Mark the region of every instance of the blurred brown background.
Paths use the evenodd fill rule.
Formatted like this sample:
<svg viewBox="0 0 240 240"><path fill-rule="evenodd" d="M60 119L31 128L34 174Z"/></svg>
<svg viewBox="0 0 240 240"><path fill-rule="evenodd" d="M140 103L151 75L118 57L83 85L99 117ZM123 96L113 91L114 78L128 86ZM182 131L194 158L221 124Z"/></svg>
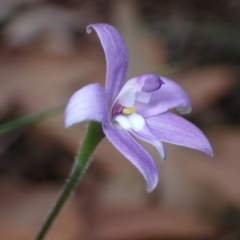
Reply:
<svg viewBox="0 0 240 240"><path fill-rule="evenodd" d="M103 51L95 33L88 35L84 30L89 23L104 22L112 24L120 31L128 46L130 54L130 66L128 78L146 72L153 72L165 75L177 81L188 93L193 103L193 112L187 117L202 129L212 144L215 154L215 158L210 158L199 152L181 147L166 144L167 160L163 164L154 149L145 144L156 160L160 170L160 182L154 192L150 194L146 192L144 180L137 170L104 138L94 155L92 163L79 186L66 205L46 238L48 240L117 240L212 239L223 240L240 239L240 94L240 0L220 0L216 1L202 0L87 0L0 0L0 121L4 122L27 114L40 112L66 103L73 92L91 82L105 82L105 63ZM65 130L62 115L50 119L39 124L1 135L0 143L0 240L22 240L33 239L58 194L71 168L75 154L86 128L86 122Z"/></svg>

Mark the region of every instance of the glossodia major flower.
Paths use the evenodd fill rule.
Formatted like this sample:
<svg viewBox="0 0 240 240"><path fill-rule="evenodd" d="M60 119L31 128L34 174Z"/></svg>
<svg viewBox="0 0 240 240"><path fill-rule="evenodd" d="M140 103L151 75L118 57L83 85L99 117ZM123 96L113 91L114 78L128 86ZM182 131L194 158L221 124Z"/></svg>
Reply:
<svg viewBox="0 0 240 240"><path fill-rule="evenodd" d="M106 85L105 89L100 83L96 83L85 86L73 94L68 103L65 110L65 125L68 127L81 121L90 120L101 122L104 133L109 140L143 175L147 183L147 191L152 191L157 185L159 176L157 167L154 161L150 155L132 136L134 136L153 145L158 151L162 159L166 158L164 147L162 142L166 142L199 150L210 156L214 155L209 142L200 129L185 119L175 114L168 112L169 109L175 108L182 113L187 113L191 111L191 103L187 95L180 86L170 79L153 74L144 74L129 80L124 84L124 81L128 66L128 52L125 43L121 36L115 28L107 24L94 24L87 27L87 32L90 34L93 28L96 32L102 45L106 58L107 71L106 76Z"/></svg>

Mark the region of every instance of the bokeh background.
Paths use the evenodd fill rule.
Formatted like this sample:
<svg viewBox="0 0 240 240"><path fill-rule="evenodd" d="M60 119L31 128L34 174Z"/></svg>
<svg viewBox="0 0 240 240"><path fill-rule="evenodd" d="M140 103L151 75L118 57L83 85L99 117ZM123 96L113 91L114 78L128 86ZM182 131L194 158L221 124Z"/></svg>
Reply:
<svg viewBox="0 0 240 240"><path fill-rule="evenodd" d="M0 122L4 123L19 117L44 111L59 106L65 105L70 96L80 87L93 82L105 82L105 61L103 51L95 33L88 35L84 30L89 23L104 22L114 25L120 32L128 45L130 56L128 78L146 72L154 72L171 78L178 82L188 93L193 103L193 112L186 117L201 128L209 139L216 155L212 158L191 149L165 144L168 158L163 164L155 149L144 144L155 158L160 170L160 182L155 191L150 194L146 192L144 180L137 170L105 139L98 146L89 169L62 211L45 240L154 240L207 239L225 240L240 239L240 55L240 0L147 0L12 0L0 0ZM33 239L57 196L71 169L74 157L86 129L86 122L68 129L64 128L62 113L37 124L0 135L0 238L6 240L22 240Z"/></svg>

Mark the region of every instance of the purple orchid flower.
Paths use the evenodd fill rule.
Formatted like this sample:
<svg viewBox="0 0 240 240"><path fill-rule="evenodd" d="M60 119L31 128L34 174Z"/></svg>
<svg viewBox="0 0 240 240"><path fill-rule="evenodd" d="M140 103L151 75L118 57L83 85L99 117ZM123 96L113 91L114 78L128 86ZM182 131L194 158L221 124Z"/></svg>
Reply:
<svg viewBox="0 0 240 240"><path fill-rule="evenodd" d="M171 80L164 77L160 77L154 74L144 74L129 80L124 84L124 81L128 66L128 52L124 41L116 29L108 24L94 24L87 27L87 32L90 33L94 28L100 40L105 53L107 65L106 84L106 89L98 83L88 85L75 92L68 102L65 112L65 123L66 127L85 120L91 120L101 122L104 133L109 140L143 175L147 183L147 190L150 192L155 188L158 182L158 169L154 161L150 155L131 135L136 137L153 145L158 151L162 159L165 159L165 151L162 142L166 142L199 150L211 156L213 155L213 151L209 142L202 132L195 125L175 114L166 111L175 107L181 113L187 113L191 111L191 103L187 94L183 91L181 87Z"/></svg>

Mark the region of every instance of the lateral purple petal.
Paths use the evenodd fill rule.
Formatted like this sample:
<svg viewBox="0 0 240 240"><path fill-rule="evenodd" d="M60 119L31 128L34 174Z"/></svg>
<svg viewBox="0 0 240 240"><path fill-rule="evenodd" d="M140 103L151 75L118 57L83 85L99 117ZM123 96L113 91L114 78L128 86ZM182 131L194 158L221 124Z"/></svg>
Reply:
<svg viewBox="0 0 240 240"><path fill-rule="evenodd" d="M108 113L107 112L107 107L106 96L105 91L102 85L98 83L94 83L96 84L91 84L84 87L79 90L73 94L66 106L65 111L65 126L68 127L79 122L81 122L87 120L92 120L102 122L106 122L107 120Z"/></svg>
<svg viewBox="0 0 240 240"><path fill-rule="evenodd" d="M161 141L155 137L147 125L145 123L145 125L142 129L137 131L131 130L130 131L134 136L152 145L156 148L158 152L161 157L162 160L165 160L166 156L164 147Z"/></svg>
<svg viewBox="0 0 240 240"><path fill-rule="evenodd" d="M95 30L100 40L105 53L106 59L107 70L106 79L106 91L108 104L111 105L117 96L121 89L123 85L127 70L128 66L128 53L126 45L123 39L117 30L113 27L107 24L95 24L87 26L87 32L90 33L92 28Z"/></svg>
<svg viewBox="0 0 240 240"><path fill-rule="evenodd" d="M154 161L147 151L135 140L132 137L129 133L121 129L116 128L109 125L104 127L104 132L107 137L112 144L142 173L147 183L147 191L150 192L155 188L158 182L158 170L156 165Z"/></svg>
<svg viewBox="0 0 240 240"><path fill-rule="evenodd" d="M150 129L155 136L161 141L170 143L187 147L195 149L203 152L208 155L213 156L213 151L211 146L209 142L201 130L194 125L192 123L177 115L172 113L163 113L163 114L147 118L146 121Z"/></svg>
<svg viewBox="0 0 240 240"><path fill-rule="evenodd" d="M189 98L185 92L178 84L171 80L164 77L160 77L165 84L162 84L161 88L156 91L152 93L151 98L148 104L140 103L137 102L136 105L137 110L142 116L146 117L158 115L165 112L169 110L169 109L176 108L178 109L180 113L189 113L191 110L191 102Z"/></svg>

